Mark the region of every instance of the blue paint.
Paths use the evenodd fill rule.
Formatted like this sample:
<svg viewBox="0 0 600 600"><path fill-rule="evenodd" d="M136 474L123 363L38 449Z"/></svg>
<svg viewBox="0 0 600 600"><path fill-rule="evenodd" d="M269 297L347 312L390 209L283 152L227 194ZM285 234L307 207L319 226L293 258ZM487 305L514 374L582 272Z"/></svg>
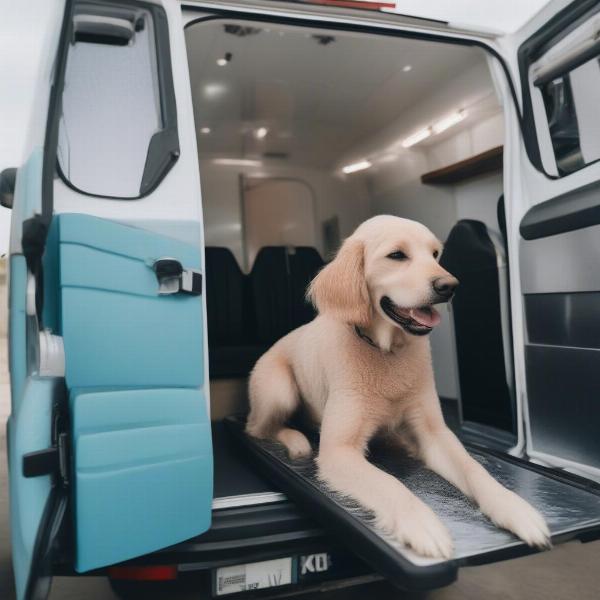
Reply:
<svg viewBox="0 0 600 600"><path fill-rule="evenodd" d="M73 391L71 397L74 452L76 547L76 570L84 571L143 555L150 550L174 544L206 530L210 525L212 494L212 452L210 424L202 391L189 389L137 389L108 391Z"/></svg>
<svg viewBox="0 0 600 600"><path fill-rule="evenodd" d="M61 325L66 357L66 379L68 387L94 386L139 387L167 386L174 387L200 387L204 383L202 297L185 295L159 296L157 280L151 267L156 258L175 257L186 267L200 269L201 255L198 249L178 241L142 230L84 215L59 215L59 247L61 302Z"/></svg>
<svg viewBox="0 0 600 600"><path fill-rule="evenodd" d="M10 257L9 308L9 365L11 385L11 408L13 413L17 411L22 397L27 374L26 328L27 324L26 305L27 267L25 257L21 255L14 255Z"/></svg>
<svg viewBox="0 0 600 600"><path fill-rule="evenodd" d="M17 596L23 599L31 567L32 557L40 523L50 491L51 484L49 475L28 480L22 476L22 458L24 454L46 448L50 445L52 399L56 381L51 379L42 380L29 376L27 362L27 324L26 305L27 269L25 257L17 253L10 256L9 311L9 366L11 378L11 413L7 425L7 441L12 554ZM12 211L13 232L20 236L22 222L41 210L41 192L43 149L37 147L17 173L14 207Z"/></svg>
<svg viewBox="0 0 600 600"><path fill-rule="evenodd" d="M23 598L31 566L31 561L38 530L51 487L50 476L44 476L26 479L22 473L22 458L24 454L50 447L52 399L56 381L51 379L28 378L16 403L13 395L13 409L7 425L9 474L9 491L11 518L11 538L13 565L18 598Z"/></svg>
<svg viewBox="0 0 600 600"><path fill-rule="evenodd" d="M185 295L160 296L152 264L157 258L170 257L179 260L186 267L201 268L200 249L158 234L85 215L65 214L56 217L60 287L60 325L65 349L66 381L70 394L74 457L73 510L76 540L76 569L81 572L133 558L200 534L210 527L212 496L212 445L203 374L204 339L202 297Z"/></svg>

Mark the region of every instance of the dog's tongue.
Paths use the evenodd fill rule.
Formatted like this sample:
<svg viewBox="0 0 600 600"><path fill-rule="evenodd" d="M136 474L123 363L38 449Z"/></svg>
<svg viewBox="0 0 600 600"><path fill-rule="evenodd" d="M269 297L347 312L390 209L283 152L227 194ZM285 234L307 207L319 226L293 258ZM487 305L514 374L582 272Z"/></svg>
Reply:
<svg viewBox="0 0 600 600"><path fill-rule="evenodd" d="M428 307L424 309L411 309L410 314L411 318L418 322L420 324L424 326L432 328L439 324L441 320L440 316L436 309L432 307Z"/></svg>

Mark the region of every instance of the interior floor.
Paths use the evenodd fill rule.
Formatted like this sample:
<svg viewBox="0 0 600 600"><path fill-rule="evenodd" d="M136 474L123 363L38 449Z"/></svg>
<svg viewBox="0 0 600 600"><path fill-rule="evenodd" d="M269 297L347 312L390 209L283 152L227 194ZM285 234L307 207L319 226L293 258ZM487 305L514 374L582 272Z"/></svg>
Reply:
<svg viewBox="0 0 600 600"><path fill-rule="evenodd" d="M212 431L214 462L214 491L213 495L215 500L220 500L219 506L224 507L223 499L239 496L249 496L246 504L253 504L261 494L277 494L278 490L259 474L257 470L253 468L238 446L234 443L223 422L213 422Z"/></svg>

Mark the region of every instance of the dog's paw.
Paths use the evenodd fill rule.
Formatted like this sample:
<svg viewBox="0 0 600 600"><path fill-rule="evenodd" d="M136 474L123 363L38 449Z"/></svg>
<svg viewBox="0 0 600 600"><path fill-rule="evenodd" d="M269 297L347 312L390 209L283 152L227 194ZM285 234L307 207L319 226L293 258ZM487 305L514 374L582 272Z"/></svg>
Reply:
<svg viewBox="0 0 600 600"><path fill-rule="evenodd" d="M312 453L311 445L305 435L299 431L289 428L284 428L277 434L276 439L282 443L286 448L290 459L297 460L310 457Z"/></svg>
<svg viewBox="0 0 600 600"><path fill-rule="evenodd" d="M542 549L546 549L551 547L550 531L542 515L527 502L510 490L504 490L503 494L499 494L482 506L481 510L498 526L511 531L530 546Z"/></svg>
<svg viewBox="0 0 600 600"><path fill-rule="evenodd" d="M409 502L396 508L391 519L381 519L380 523L383 529L391 533L394 537L420 555L425 557L450 559L453 553L453 542L449 532L437 516L426 504L415 498Z"/></svg>

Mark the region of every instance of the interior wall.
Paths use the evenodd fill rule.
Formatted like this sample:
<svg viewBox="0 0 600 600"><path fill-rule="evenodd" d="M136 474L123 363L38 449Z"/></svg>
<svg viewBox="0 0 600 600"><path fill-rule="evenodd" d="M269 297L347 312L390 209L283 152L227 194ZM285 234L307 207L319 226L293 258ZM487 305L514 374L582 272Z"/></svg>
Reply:
<svg viewBox="0 0 600 600"><path fill-rule="evenodd" d="M455 185L423 185L420 180L422 173L441 168L503 144L504 134L502 114L495 114L466 128L436 144L421 148L417 147L400 153L395 161L379 166L376 171L369 175L367 184L371 195L371 209L373 214L387 213L413 219L424 223L443 241L447 238L449 231L458 220L467 218L480 220L495 231L499 231L496 213L497 202L502 190L502 176L500 172L475 178ZM455 353L452 325L447 311L441 309L442 322L431 334L432 353L436 383L440 397L459 398L459 388L454 359Z"/></svg>
<svg viewBox="0 0 600 600"><path fill-rule="evenodd" d="M291 178L301 180L310 186L316 198L317 222L317 248L323 256L324 248L321 228L323 221L335 216L339 217L340 231L342 239L350 234L363 221L370 216L370 204L368 192L363 180L343 180L326 171L305 167L298 167L279 164L275 161L262 161L262 165L230 165L216 164L213 159L201 159L200 163L206 245L224 246L229 247L242 267L243 263L243 239L240 185L240 175L244 174L250 177Z"/></svg>
<svg viewBox="0 0 600 600"><path fill-rule="evenodd" d="M454 186L454 195L456 204L457 220L466 218L479 220L485 223L489 229L499 233L500 231L497 216L497 203L500 196L503 192L503 179L501 171L488 175L479 177Z"/></svg>

